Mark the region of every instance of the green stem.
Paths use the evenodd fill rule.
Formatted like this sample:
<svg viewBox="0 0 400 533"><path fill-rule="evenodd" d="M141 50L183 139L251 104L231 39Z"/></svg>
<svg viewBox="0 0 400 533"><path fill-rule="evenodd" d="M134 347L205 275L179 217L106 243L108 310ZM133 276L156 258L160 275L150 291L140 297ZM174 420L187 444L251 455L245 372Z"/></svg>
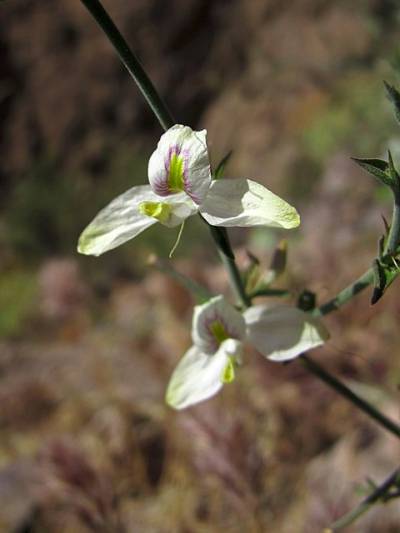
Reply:
<svg viewBox="0 0 400 533"><path fill-rule="evenodd" d="M242 307L247 308L251 305L251 301L249 297L246 293L243 284L242 280L241 275L234 259L225 255L222 251L219 250L219 254L222 261L228 273L230 281L231 286L235 293L236 297L238 301Z"/></svg>
<svg viewBox="0 0 400 533"><path fill-rule="evenodd" d="M373 505L379 501L386 501L385 497L386 497L389 490L394 486L399 484L400 468L397 468L389 477L355 508L347 513L331 525L327 532L332 533L350 525L373 506Z"/></svg>
<svg viewBox="0 0 400 533"><path fill-rule="evenodd" d="M235 261L235 257L231 245L227 229L223 227L217 227L209 225L205 219L200 215L201 219L208 225L210 232L215 243L221 260L229 276L230 284L238 302L242 307L247 308L251 305L251 298L246 293L243 281L239 270Z"/></svg>
<svg viewBox="0 0 400 533"><path fill-rule="evenodd" d="M370 268L361 276L354 282L348 286L340 292L333 298L319 307L314 310L312 314L315 316L322 316L336 310L343 305L352 299L356 295L362 291L367 287L372 284L374 277L372 268Z"/></svg>
<svg viewBox="0 0 400 533"><path fill-rule="evenodd" d="M175 124L174 119L156 90L153 84L136 57L104 8L99 0L80 0L92 15L98 24L104 32L114 47L122 62L135 82L165 131Z"/></svg>
<svg viewBox="0 0 400 533"><path fill-rule="evenodd" d="M372 418L382 426L398 438L400 438L400 427L393 421L384 415L378 410L353 392L349 388L336 378L325 370L311 358L309 356L303 355L300 360L306 369L352 403L360 410Z"/></svg>

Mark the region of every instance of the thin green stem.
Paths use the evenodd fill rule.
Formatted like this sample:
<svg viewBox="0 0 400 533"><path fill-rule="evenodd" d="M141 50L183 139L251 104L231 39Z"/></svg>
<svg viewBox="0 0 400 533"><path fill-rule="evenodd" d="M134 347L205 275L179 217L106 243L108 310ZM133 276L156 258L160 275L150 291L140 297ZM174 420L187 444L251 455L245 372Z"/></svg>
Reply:
<svg viewBox="0 0 400 533"><path fill-rule="evenodd" d="M235 293L236 297L238 301L242 307L247 308L251 305L251 301L249 297L246 293L243 284L242 280L241 275L234 259L225 255L224 253L219 250L219 254L222 261L228 273L230 281L231 286Z"/></svg>
<svg viewBox="0 0 400 533"><path fill-rule="evenodd" d="M315 316L322 316L334 311L352 299L356 295L362 291L367 287L372 284L374 277L372 268L370 268L361 276L354 282L341 291L333 298L320 306L314 310L312 314Z"/></svg>
<svg viewBox="0 0 400 533"><path fill-rule="evenodd" d="M332 375L325 370L311 358L309 356L303 355L300 360L306 369L328 385L362 411L398 438L400 438L400 426L384 415L377 409L357 395L353 391Z"/></svg>
<svg viewBox="0 0 400 533"><path fill-rule="evenodd" d="M388 493L392 487L399 485L400 468L397 468L390 476L356 507L336 521L327 529L327 533L332 533L340 530L350 525L362 515L366 512L376 503L380 501L384 502L390 499L390 495Z"/></svg>
<svg viewBox="0 0 400 533"><path fill-rule="evenodd" d="M236 263L234 255L226 228L213 226L209 225L205 219L202 217L200 218L208 225L210 232L218 250L222 262L229 276L230 284L238 302L242 307L247 308L251 305L251 298L246 293L243 281L239 270Z"/></svg>
<svg viewBox="0 0 400 533"><path fill-rule="evenodd" d="M106 11L99 0L81 0L82 4L87 8L106 35L114 47L122 62L137 85L162 127L166 130L175 124L174 120L166 105L161 98L138 60Z"/></svg>
<svg viewBox="0 0 400 533"><path fill-rule="evenodd" d="M273 288L259 288L261 289L256 289L248 294L250 298L254 298L262 296L281 297L289 296L290 295L289 291L285 289Z"/></svg>

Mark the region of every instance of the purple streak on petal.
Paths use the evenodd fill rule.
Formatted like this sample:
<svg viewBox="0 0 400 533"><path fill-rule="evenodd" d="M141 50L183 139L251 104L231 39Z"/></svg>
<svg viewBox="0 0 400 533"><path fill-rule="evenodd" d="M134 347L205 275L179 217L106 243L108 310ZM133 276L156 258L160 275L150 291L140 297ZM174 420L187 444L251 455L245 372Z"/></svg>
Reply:
<svg viewBox="0 0 400 533"><path fill-rule="evenodd" d="M188 196L197 204L202 203L197 194L193 192L193 185L190 181L188 176L188 172L190 156L190 152L187 148L180 153L183 158L184 163L183 168L184 186L184 190Z"/></svg>
<svg viewBox="0 0 400 533"><path fill-rule="evenodd" d="M166 182L163 178L158 177L154 181L153 179L152 187L155 193L160 196L167 196L171 193Z"/></svg>

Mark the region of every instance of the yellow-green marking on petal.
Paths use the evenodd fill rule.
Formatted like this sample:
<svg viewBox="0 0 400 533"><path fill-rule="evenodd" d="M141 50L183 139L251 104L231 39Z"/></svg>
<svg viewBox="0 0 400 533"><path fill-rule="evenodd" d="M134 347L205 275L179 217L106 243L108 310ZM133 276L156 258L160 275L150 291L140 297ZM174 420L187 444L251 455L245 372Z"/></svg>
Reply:
<svg viewBox="0 0 400 533"><path fill-rule="evenodd" d="M156 219L162 223L167 222L170 216L172 209L171 205L165 202L152 202L146 201L139 204L139 212L144 215L152 217Z"/></svg>
<svg viewBox="0 0 400 533"><path fill-rule="evenodd" d="M209 325L209 329L213 336L220 345L223 341L224 341L229 338L229 336L223 324L220 320L215 320Z"/></svg>
<svg viewBox="0 0 400 533"><path fill-rule="evenodd" d="M221 375L221 382L225 384L233 382L235 378L235 363L232 357L229 357L226 365Z"/></svg>
<svg viewBox="0 0 400 533"><path fill-rule="evenodd" d="M183 157L175 153L173 153L170 159L168 177L167 176L168 187L171 192L179 192L184 191L184 161Z"/></svg>

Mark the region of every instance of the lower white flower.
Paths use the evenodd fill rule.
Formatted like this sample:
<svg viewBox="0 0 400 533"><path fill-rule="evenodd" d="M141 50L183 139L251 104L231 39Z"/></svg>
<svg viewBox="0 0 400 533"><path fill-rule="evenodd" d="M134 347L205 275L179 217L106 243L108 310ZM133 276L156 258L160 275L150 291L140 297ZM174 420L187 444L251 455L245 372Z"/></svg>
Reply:
<svg viewBox="0 0 400 533"><path fill-rule="evenodd" d="M306 351L321 345L328 339L329 335L322 323L315 318L295 307L281 306L269 308L263 305L251 307L242 314L233 307L220 295L203 304L195 307L192 326L192 335L193 345L185 354L173 372L166 393L166 402L176 409L182 409L207 399L216 394L224 384L232 382L235 377L235 367L242 361L243 343L247 341L269 360L281 362L291 360Z"/></svg>
<svg viewBox="0 0 400 533"><path fill-rule="evenodd" d="M118 246L135 237L149 227L158 222L168 227L179 226L186 218L199 212L208 223L215 226L265 226L289 229L299 226L300 219L296 209L260 184L248 179L226 179L212 180L206 140L206 131L194 131L187 126L175 125L163 135L149 161L148 171L149 185L135 186L116 198L100 212L86 228L79 238L78 252L89 255L99 255Z"/></svg>

